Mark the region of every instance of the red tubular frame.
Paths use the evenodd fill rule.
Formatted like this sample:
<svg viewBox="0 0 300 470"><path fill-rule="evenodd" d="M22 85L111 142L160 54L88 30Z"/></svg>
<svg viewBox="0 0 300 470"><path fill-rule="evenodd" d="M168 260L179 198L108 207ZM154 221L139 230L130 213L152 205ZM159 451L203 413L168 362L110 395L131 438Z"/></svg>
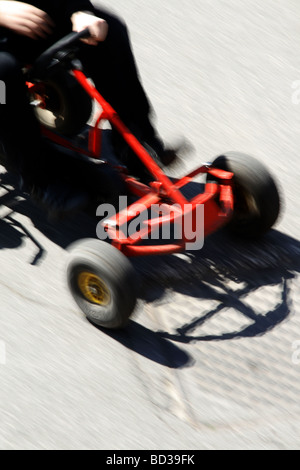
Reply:
<svg viewBox="0 0 300 470"><path fill-rule="evenodd" d="M147 186L124 173L124 168L120 166L120 170L130 192L140 197L136 202L105 222L105 229L112 240L112 244L128 256L136 256L156 254L166 254L184 251L187 241L183 236L179 243L146 246L138 243L153 230L160 227L165 223L174 223L182 221L182 217L188 213L195 214L198 205L203 203L205 212L204 236L208 235L227 223L231 216L233 211L232 173L204 165L185 176L173 182L167 177L145 149L124 124L115 111L90 82L81 70L72 70L73 74L79 83L94 100L102 107L94 125L89 132L89 148L86 150L78 147L62 137L44 128L42 133L48 138L62 146L93 158L99 159L101 154L101 133L100 122L107 119L120 134L153 176L155 180ZM164 203L164 207L170 207L170 213L145 222L142 229L134 234L134 237L126 237L121 229L122 225L127 223L138 215L138 205L143 204L148 210L153 204ZM204 192L188 201L179 190L199 175L208 173L217 179L219 183L206 183Z"/></svg>

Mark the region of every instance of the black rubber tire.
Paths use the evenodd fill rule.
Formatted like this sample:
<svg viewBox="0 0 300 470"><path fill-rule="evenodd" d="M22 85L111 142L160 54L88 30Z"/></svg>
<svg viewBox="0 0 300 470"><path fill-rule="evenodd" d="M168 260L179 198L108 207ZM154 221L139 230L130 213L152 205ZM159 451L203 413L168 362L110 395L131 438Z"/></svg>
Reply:
<svg viewBox="0 0 300 470"><path fill-rule="evenodd" d="M234 194L234 212L233 217L228 225L228 229L234 234L240 237L250 239L259 237L266 233L275 223L280 213L280 198L277 186L273 178L267 168L255 158L246 154L232 151L224 154L216 158L213 162L213 166L217 168L229 171L234 173L233 183L234 182L233 192ZM210 175L207 180L211 180Z"/></svg>
<svg viewBox="0 0 300 470"><path fill-rule="evenodd" d="M58 72L51 78L43 80L43 85L45 86L46 104L46 110L39 107L35 107L35 114L42 125L49 129L66 136L70 136L78 134L87 123L92 113L92 102L90 98L83 88L78 83L75 78L66 72Z"/></svg>
<svg viewBox="0 0 300 470"><path fill-rule="evenodd" d="M85 239L70 246L70 259L67 268L67 278L70 291L75 301L87 318L94 324L102 327L111 329L124 328L128 322L130 316L135 308L138 289L138 280L136 272L127 257L114 247L103 241L95 239ZM80 274L88 272L98 277L104 284L109 300L106 305L100 305L91 301L85 297L79 285Z"/></svg>

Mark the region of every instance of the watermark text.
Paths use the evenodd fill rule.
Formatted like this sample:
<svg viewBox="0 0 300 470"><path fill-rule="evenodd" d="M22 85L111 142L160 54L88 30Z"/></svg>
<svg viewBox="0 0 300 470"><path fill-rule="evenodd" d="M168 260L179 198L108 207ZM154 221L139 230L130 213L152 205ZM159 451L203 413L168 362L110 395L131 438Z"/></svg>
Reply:
<svg viewBox="0 0 300 470"><path fill-rule="evenodd" d="M297 340L292 343L293 354L292 352L292 363L295 365L300 365L300 340Z"/></svg>
<svg viewBox="0 0 300 470"><path fill-rule="evenodd" d="M6 363L6 345L4 341L0 340L0 365L5 365Z"/></svg>
<svg viewBox="0 0 300 470"><path fill-rule="evenodd" d="M6 104L6 86L4 81L0 80L0 104Z"/></svg>
<svg viewBox="0 0 300 470"><path fill-rule="evenodd" d="M295 105L299 105L300 103L300 80L297 80L293 82L291 86L294 91L292 94L292 103Z"/></svg>
<svg viewBox="0 0 300 470"><path fill-rule="evenodd" d="M202 248L204 244L204 204L186 204L182 207L178 204L153 204L149 207L139 203L134 204L128 207L128 201L126 196L119 197L119 204L118 211L112 204L102 204L97 207L96 215L102 219L97 225L96 232L98 238L105 241L107 238L132 241L143 240L171 240L184 241L186 250L198 250ZM122 226L119 226L120 220L117 216L117 212L121 214Z"/></svg>

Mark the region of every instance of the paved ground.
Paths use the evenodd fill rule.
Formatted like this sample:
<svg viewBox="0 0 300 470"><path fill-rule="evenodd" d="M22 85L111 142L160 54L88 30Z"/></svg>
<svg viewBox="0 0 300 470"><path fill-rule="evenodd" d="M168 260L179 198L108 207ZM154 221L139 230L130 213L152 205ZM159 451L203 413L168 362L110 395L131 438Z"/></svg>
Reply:
<svg viewBox="0 0 300 470"><path fill-rule="evenodd" d="M279 223L265 239L256 244L235 243L223 232L208 238L201 252L135 262L143 280L137 311L126 332L103 333L87 322L75 306L66 288L64 268L67 256L65 248L72 240L95 233L94 223L84 216L72 221L50 226L38 210L25 201L0 222L0 256L2 267L0 286L1 307L0 312L0 449L157 449L300 449L300 385L299 270L300 266L298 163L300 111L298 88L299 73L299 4L294 0L273 2L204 0L172 2L172 7L157 1L130 0L126 3L116 0L113 7L127 19L144 83L155 107L161 134L170 141L182 135L189 139L195 149L177 172L182 172L225 151L234 149L254 154L266 164L280 182L284 196L284 211ZM2 216L10 211L2 207Z"/></svg>

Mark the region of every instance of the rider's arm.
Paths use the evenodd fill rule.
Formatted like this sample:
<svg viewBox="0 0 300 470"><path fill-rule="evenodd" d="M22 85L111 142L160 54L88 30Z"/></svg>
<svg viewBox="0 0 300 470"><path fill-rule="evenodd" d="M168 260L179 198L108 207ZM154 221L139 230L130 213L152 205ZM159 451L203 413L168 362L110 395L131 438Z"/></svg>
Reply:
<svg viewBox="0 0 300 470"><path fill-rule="evenodd" d="M3 1L0 0L0 27L8 28L15 33L35 39L44 38L51 33L55 25L66 23L71 20L73 31L80 31L89 27L91 38L83 40L89 44L95 45L100 41L105 40L108 29L107 23L102 19L94 16L94 8L89 0L30 0L23 2L7 0Z"/></svg>
<svg viewBox="0 0 300 470"><path fill-rule="evenodd" d="M71 19L73 31L81 31L84 29L89 28L91 35L91 39L85 39L84 42L95 45L100 41L104 41L107 35L108 29L107 22L93 15L95 10L92 4L89 0L44 0L44 2L32 2L35 3L42 3L45 5L44 9L49 8L49 14L50 12L50 7L53 12L54 21L57 15L66 15L67 19Z"/></svg>
<svg viewBox="0 0 300 470"><path fill-rule="evenodd" d="M89 0L65 0L61 3L60 0L56 1L53 2L58 4L58 8L62 8L63 7L62 3L65 4L65 8L64 6L65 11L70 18L74 12L83 12L91 14L95 13L94 12L94 8L92 4Z"/></svg>
<svg viewBox="0 0 300 470"><path fill-rule="evenodd" d="M104 41L106 38L108 30L108 26L105 20L94 16L94 8L92 4L89 0L51 0L51 5L54 9L56 5L59 12L64 11L67 17L71 19L73 31L79 32L87 28L89 28L91 34L91 38L83 40L85 42L92 45L96 45L100 41Z"/></svg>

